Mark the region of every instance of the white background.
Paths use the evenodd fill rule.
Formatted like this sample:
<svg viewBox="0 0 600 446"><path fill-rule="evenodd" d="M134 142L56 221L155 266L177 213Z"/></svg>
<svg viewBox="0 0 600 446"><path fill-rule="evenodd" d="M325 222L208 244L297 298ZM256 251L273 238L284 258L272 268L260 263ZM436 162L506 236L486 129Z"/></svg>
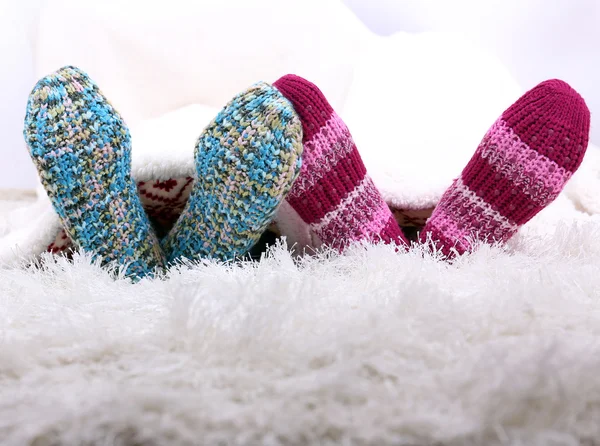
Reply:
<svg viewBox="0 0 600 446"><path fill-rule="evenodd" d="M477 41L494 53L502 60L525 90L546 79L556 77L567 81L584 96L592 113L592 142L600 145L600 114L593 113L600 108L600 0L367 0L345 0L345 2L372 31L384 36L399 31L416 32L430 30L443 30L461 33ZM0 0L0 57L2 64L0 77L0 188L30 188L35 186L35 173L23 144L22 123L27 96L36 81L33 74L31 43L36 38L33 32L39 0Z"/></svg>

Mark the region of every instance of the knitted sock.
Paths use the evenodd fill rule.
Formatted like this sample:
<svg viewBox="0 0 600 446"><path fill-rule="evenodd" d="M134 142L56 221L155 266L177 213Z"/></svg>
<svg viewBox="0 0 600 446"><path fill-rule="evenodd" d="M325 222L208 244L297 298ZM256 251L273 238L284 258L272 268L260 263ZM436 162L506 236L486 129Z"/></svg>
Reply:
<svg viewBox="0 0 600 446"><path fill-rule="evenodd" d="M302 128L291 104L273 87L265 83L258 83L232 99L200 136L195 151L197 178L185 209L173 228L161 243L169 262L182 258L194 259L206 257L227 260L246 254L264 232L299 172L302 152Z"/></svg>
<svg viewBox="0 0 600 446"><path fill-rule="evenodd" d="M81 249L102 257L104 262L115 261L123 265L127 264L126 273L135 278L149 274L155 267L163 265L163 258L158 241L152 230L137 193L136 186L130 175L130 136L124 121L85 73L74 67L65 67L39 81L29 97L25 120L24 135L32 158L47 193L65 229L75 244Z"/></svg>
<svg viewBox="0 0 600 446"><path fill-rule="evenodd" d="M485 242L506 241L524 224L556 198L565 184L582 162L588 143L590 120L589 110L580 95L564 82L559 80L547 80L525 94L503 113L486 134L472 158L459 177L445 193L420 235L421 241L425 242L429 233L432 240L445 255L452 255L454 248L459 255L471 249L471 239Z"/></svg>
<svg viewBox="0 0 600 446"><path fill-rule="evenodd" d="M351 242L364 240L407 245L406 240L386 203L368 175L365 167L348 129L341 119L335 112L322 93L313 83L294 75L286 75L275 82L274 86L287 98L291 101L302 122L304 135L303 140L304 146L303 163L300 174L286 200L318 236L324 244L342 249Z"/></svg>

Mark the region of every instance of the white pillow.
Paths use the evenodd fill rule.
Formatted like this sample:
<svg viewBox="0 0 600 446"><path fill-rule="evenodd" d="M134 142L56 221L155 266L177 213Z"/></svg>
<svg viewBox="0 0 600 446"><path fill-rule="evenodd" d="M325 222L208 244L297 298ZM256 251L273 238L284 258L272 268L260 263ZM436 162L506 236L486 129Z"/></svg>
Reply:
<svg viewBox="0 0 600 446"><path fill-rule="evenodd" d="M190 176L194 176L195 169L194 162L194 151L197 140L204 128L215 118L220 109L198 104L194 104L173 111L159 117L142 121L131 127L132 147L132 173L136 181L165 180Z"/></svg>
<svg viewBox="0 0 600 446"><path fill-rule="evenodd" d="M131 126L139 121L158 116L185 105L196 103L221 108L236 94L257 81L273 82L282 75L293 72L314 80L325 88L336 107L342 106L351 81L355 54L361 40L371 33L339 0L325 0L317 2L265 0L139 1L106 0L91 2L75 0L57 0L43 3L37 35L36 74L41 77L65 65L76 65L90 74Z"/></svg>
<svg viewBox="0 0 600 446"><path fill-rule="evenodd" d="M388 37L373 37L365 47L357 61L354 79L342 116L348 125L372 177L390 205L398 209L426 209L434 206L453 179L457 177L476 149L486 131L503 111L521 95L520 88L502 64L487 52L461 37L447 33L433 33L411 34L401 33Z"/></svg>

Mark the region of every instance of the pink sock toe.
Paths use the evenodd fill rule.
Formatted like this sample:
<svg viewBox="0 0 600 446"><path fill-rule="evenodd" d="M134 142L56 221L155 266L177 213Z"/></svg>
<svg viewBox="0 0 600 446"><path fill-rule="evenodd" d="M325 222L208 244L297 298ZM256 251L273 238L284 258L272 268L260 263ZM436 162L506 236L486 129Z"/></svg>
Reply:
<svg viewBox="0 0 600 446"><path fill-rule="evenodd" d="M421 234L421 241L425 241L428 234L441 250L448 256L454 247L461 254L471 249L471 239L485 242L506 241L523 225L555 199L562 190L565 184L581 164L588 144L590 120L590 113L582 97L565 82L558 80L547 80L526 93L504 112L488 131L461 175L445 193Z"/></svg>

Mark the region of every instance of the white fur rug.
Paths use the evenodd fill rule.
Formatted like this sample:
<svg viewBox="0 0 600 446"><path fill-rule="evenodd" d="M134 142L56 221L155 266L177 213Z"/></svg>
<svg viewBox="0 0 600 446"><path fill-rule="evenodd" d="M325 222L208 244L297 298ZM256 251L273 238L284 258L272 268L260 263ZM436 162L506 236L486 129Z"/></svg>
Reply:
<svg viewBox="0 0 600 446"><path fill-rule="evenodd" d="M132 285L125 280L110 280L108 273L79 256L72 265L63 259L47 257L42 269L4 269L0 271L0 439L3 446L90 445L309 445L321 444L418 445L562 445L593 444L600 436L600 222L593 216L580 221L545 227L548 235L532 224L505 249L485 247L451 265L415 250L400 255L385 247L356 247L343 256L325 256L295 263L284 248L276 248L262 262L231 266L207 263L173 270L167 278Z"/></svg>

